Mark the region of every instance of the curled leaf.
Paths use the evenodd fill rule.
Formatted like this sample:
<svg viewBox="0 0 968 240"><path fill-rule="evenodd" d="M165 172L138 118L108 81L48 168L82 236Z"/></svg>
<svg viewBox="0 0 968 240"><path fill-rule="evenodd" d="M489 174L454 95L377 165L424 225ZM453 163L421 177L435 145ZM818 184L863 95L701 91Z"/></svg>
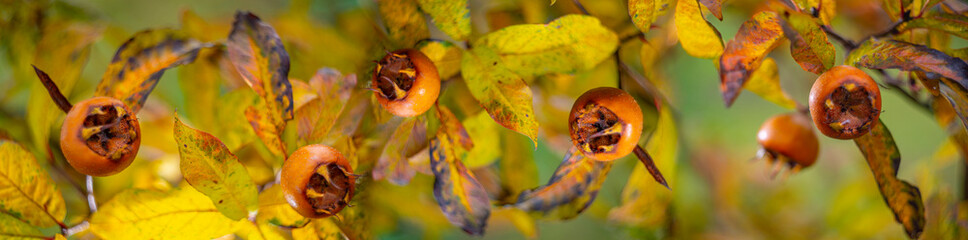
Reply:
<svg viewBox="0 0 968 240"><path fill-rule="evenodd" d="M468 1L464 0L417 0L422 11L426 12L431 18L433 23L443 32L454 39L460 41L466 40L470 32L471 26L470 15L468 7Z"/></svg>
<svg viewBox="0 0 968 240"><path fill-rule="evenodd" d="M866 158L883 197L888 206L894 214L896 221L902 224L909 237L916 240L923 230L925 223L925 210L919 189L907 182L897 179L896 175L901 161L900 153L889 130L883 122L879 122L870 132L854 140L856 144Z"/></svg>
<svg viewBox="0 0 968 240"><path fill-rule="evenodd" d="M926 46L893 40L885 40L871 39L852 51L845 62L847 64L875 69L899 69L907 71L922 71L931 74L937 74L953 80L963 87L968 89L968 65L960 59L952 57L940 51L930 48Z"/></svg>
<svg viewBox="0 0 968 240"><path fill-rule="evenodd" d="M764 99L774 103L782 107L789 109L794 109L797 103L781 88L779 80L778 68L776 62L771 58L767 57L762 62L760 66L752 73L748 82L745 86L746 89L758 95Z"/></svg>
<svg viewBox="0 0 968 240"><path fill-rule="evenodd" d="M614 162L615 161L599 161L586 158L573 146L566 155L563 161L558 167L547 184L521 193L515 207L537 216L558 219L571 219L589 207L593 202Z"/></svg>
<svg viewBox="0 0 968 240"><path fill-rule="evenodd" d="M193 129L186 125L176 116L175 119L174 134L181 160L179 165L185 180L195 188L210 198L215 207L227 217L234 220L240 220L248 215L249 210L254 210L258 201L258 191L246 169L221 141L208 133Z"/></svg>
<svg viewBox="0 0 968 240"><path fill-rule="evenodd" d="M689 54L695 57L712 59L723 53L723 47L722 38L717 29L704 19L699 6L696 0L679 0L676 8L674 21L679 40L684 50Z"/></svg>
<svg viewBox="0 0 968 240"><path fill-rule="evenodd" d="M177 66L193 62L198 54L199 49L207 45L188 37L183 33L168 29L158 29L139 32L121 46L115 54L95 92L95 96L105 96L121 100L134 112L139 111L147 97L157 84L165 70Z"/></svg>
<svg viewBox="0 0 968 240"><path fill-rule="evenodd" d="M462 75L473 97L479 101L481 105L496 122L507 128L523 134L531 139L536 146L538 123L535 118L532 102L532 91L522 78L505 67L497 53L492 49L485 46L477 46L473 50L465 52L462 58Z"/></svg>
<svg viewBox="0 0 968 240"><path fill-rule="evenodd" d="M726 106L731 106L754 71L760 64L762 59L779 44L783 37L783 33L779 17L776 13L766 11L755 14L753 18L743 23L734 38L730 40L719 61L720 66L719 73L721 80L721 89Z"/></svg>
<svg viewBox="0 0 968 240"><path fill-rule="evenodd" d="M33 154L18 143L5 139L0 139L0 212L8 214L19 220L38 227L64 226L62 222L66 215L67 211L63 196L61 195L53 181L38 163Z"/></svg>
<svg viewBox="0 0 968 240"><path fill-rule="evenodd" d="M826 34L811 16L806 15L802 13L792 12L785 15L786 23L783 28L786 37L791 40L791 53L793 57L804 70L817 74L821 74L832 67L833 67L835 59L835 47L829 42Z"/></svg>
<svg viewBox="0 0 968 240"><path fill-rule="evenodd" d="M234 232L238 226L237 222L226 217L218 211L209 198L189 186L165 192L137 189L128 189L116 195L92 215L90 222L90 230L99 237L105 239L139 239L147 236L162 239L216 238Z"/></svg>
<svg viewBox="0 0 968 240"><path fill-rule="evenodd" d="M229 58L239 73L250 87L263 98L265 102L266 114L273 124L280 129L284 128L286 120L294 119L294 108L292 92L292 87L288 79L289 67L289 56L274 28L263 22L254 14L247 12L236 12L232 30L229 35L227 43Z"/></svg>

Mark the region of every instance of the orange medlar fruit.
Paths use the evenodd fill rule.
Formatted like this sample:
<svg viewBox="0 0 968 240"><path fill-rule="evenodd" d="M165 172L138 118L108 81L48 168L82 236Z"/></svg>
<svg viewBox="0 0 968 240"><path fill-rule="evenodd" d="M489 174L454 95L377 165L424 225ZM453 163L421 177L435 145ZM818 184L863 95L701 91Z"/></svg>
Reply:
<svg viewBox="0 0 968 240"><path fill-rule="evenodd" d="M416 49L403 49L387 53L378 63L374 72L371 87L379 103L388 111L395 115L403 117L415 116L423 113L429 109L436 101L439 93L440 81L436 67L428 57Z"/></svg>
<svg viewBox="0 0 968 240"><path fill-rule="evenodd" d="M321 218L330 216L340 211L347 206L355 191L355 180L357 176L353 174L349 163L340 152L328 146L317 144L305 146L297 150L285 161L281 173L281 184L286 201L299 213L308 218Z"/></svg>
<svg viewBox="0 0 968 240"><path fill-rule="evenodd" d="M775 159L784 160L792 168L797 169L810 166L815 163L818 155L819 141L812 128L811 122L805 115L796 113L791 113L787 114L783 114L772 117L765 121L757 133L757 139L761 147L762 147L758 154L758 158L765 158L771 161Z"/></svg>
<svg viewBox="0 0 968 240"><path fill-rule="evenodd" d="M852 139L866 134L878 120L881 109L881 98L879 89L873 79L861 70L851 66L843 65L833 68L822 74L815 82L810 92L809 101L810 112L814 123L821 133L829 137L839 139Z"/></svg>
<svg viewBox="0 0 968 240"><path fill-rule="evenodd" d="M123 170L130 165L139 151L141 138L139 121L131 110L122 102L116 99L108 97L95 97L80 102L72 107L68 113L61 128L60 145L68 163L80 173L93 176L107 176L115 174Z"/></svg>
<svg viewBox="0 0 968 240"><path fill-rule="evenodd" d="M641 109L633 97L621 89L606 87L601 87L587 91L578 98L574 104L569 115L569 120L570 135L574 145L587 157L601 161L610 161L628 155L637 146L643 127L643 117Z"/></svg>

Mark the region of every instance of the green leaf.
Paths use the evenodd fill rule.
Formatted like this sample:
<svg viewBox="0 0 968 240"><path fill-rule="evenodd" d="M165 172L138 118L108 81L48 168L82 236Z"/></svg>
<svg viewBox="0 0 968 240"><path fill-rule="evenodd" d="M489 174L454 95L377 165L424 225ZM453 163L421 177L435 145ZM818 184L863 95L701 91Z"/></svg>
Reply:
<svg viewBox="0 0 968 240"><path fill-rule="evenodd" d="M494 150L501 149L500 126L493 121L486 112L482 111L474 115L467 117L462 123L471 139L474 141L474 147L468 150L467 157L462 159L464 164L469 168L474 169L490 165L500 158L501 152Z"/></svg>
<svg viewBox="0 0 968 240"><path fill-rule="evenodd" d="M220 237L234 232L238 227L239 223L228 218L219 212L208 197L190 187L184 187L165 192L137 189L128 189L116 195L92 215L90 222L90 230L101 239L139 239L148 236L161 239L208 239Z"/></svg>
<svg viewBox="0 0 968 240"><path fill-rule="evenodd" d="M764 11L757 14L741 25L734 39L730 40L719 61L719 73L721 81L721 90L727 107L731 106L754 71L761 64L761 60L783 40L783 33L779 16L773 12Z"/></svg>
<svg viewBox="0 0 968 240"><path fill-rule="evenodd" d="M382 0L377 2L379 10L390 39L400 48L408 48L414 46L418 41L429 38L430 35L424 15L418 9L418 0Z"/></svg>
<svg viewBox="0 0 968 240"><path fill-rule="evenodd" d="M182 33L169 29L158 29L139 32L121 46L115 54L95 92L95 96L105 96L121 100L134 112L138 112L151 92L157 84L166 69L190 63L194 61L198 53L199 49L208 46Z"/></svg>
<svg viewBox="0 0 968 240"><path fill-rule="evenodd" d="M615 161L598 161L585 157L573 146L566 155L563 161L558 167L546 185L521 193L515 207L528 212L536 216L557 219L569 219L576 216L589 207L597 195L612 166Z"/></svg>
<svg viewBox="0 0 968 240"><path fill-rule="evenodd" d="M275 184L259 193L258 201L259 210L255 220L260 223L269 223L277 226L286 227L299 227L306 226L306 224L310 223L310 219L304 217L294 210L286 200L284 196L280 185Z"/></svg>
<svg viewBox="0 0 968 240"><path fill-rule="evenodd" d="M418 0L420 8L431 17L432 21L440 30L454 39L460 41L466 40L471 31L471 26L470 15L466 0Z"/></svg>
<svg viewBox="0 0 968 240"><path fill-rule="evenodd" d="M784 15L787 23L782 27L787 38L791 39L790 50L793 57L801 67L805 70L819 75L834 66L835 58L835 47L829 42L826 34L811 16L801 13L794 12Z"/></svg>
<svg viewBox="0 0 968 240"><path fill-rule="evenodd" d="M684 50L689 54L695 57L711 59L720 56L724 50L721 36L717 29L704 19L699 6L696 0L679 0L676 8L674 21L679 40Z"/></svg>
<svg viewBox="0 0 968 240"><path fill-rule="evenodd" d="M310 89L318 96L315 99L311 100L296 111L296 119L299 139L302 145L313 144L319 143L324 140L346 107L346 104L352 95L357 82L356 74L344 75L337 70L330 68L323 68L318 70L314 76L309 80Z"/></svg>
<svg viewBox="0 0 968 240"><path fill-rule="evenodd" d="M288 75L290 66L288 54L274 28L263 22L256 16L248 12L236 12L235 20L227 41L228 53L229 58L243 79L264 101L264 110L259 113L275 127L275 134L280 134L285 127L286 121L294 118L294 106L292 92L292 87L288 79ZM267 146L273 144L267 142Z"/></svg>
<svg viewBox="0 0 968 240"><path fill-rule="evenodd" d="M523 134L529 137L536 146L538 123L535 119L532 103L532 91L521 77L510 71L502 62L497 52L485 46L477 46L473 50L465 52L462 58L462 75L472 95L490 115L497 122L507 128Z"/></svg>
<svg viewBox="0 0 968 240"><path fill-rule="evenodd" d="M258 191L246 169L221 141L208 133L193 129L186 125L176 116L174 130L175 139L178 144L181 171L186 181L198 190L210 198L218 210L230 219L239 220L247 217L250 210L255 210L258 199Z"/></svg>
<svg viewBox="0 0 968 240"><path fill-rule="evenodd" d="M707 8L717 19L721 21L723 20L722 11L722 1L724 0L699 0L699 2Z"/></svg>
<svg viewBox="0 0 968 240"><path fill-rule="evenodd" d="M92 26L76 23L53 22L45 27L49 28L38 43L38 49L44 54L36 54L33 64L42 69L46 69L53 81L65 96L69 96L78 80L81 76L81 72L87 61L90 53L90 46L100 34L100 29ZM52 125L63 112L55 105L43 84L38 81L32 81L30 92L27 103L26 120L29 124L33 148L38 150L45 151L49 148L48 143L50 132Z"/></svg>
<svg viewBox="0 0 968 240"><path fill-rule="evenodd" d="M653 226L659 226L666 221L672 203L673 195L665 186L654 181L644 165L636 164L632 173L629 177L625 187L622 192L622 205L611 210L608 216L610 220L620 222L627 225L648 227ZM675 181L676 160L678 155L679 138L676 123L672 112L668 106L663 106L660 110L656 130L652 134L645 148L647 152L651 153L657 166L663 166L659 170L664 173L666 181Z"/></svg>
<svg viewBox="0 0 968 240"><path fill-rule="evenodd" d="M907 182L897 179L896 175L901 161L900 153L888 128L881 120L869 133L853 140L866 158L883 197L888 206L894 214L897 222L901 223L910 238L917 239L923 230L925 223L925 210L919 189Z"/></svg>
<svg viewBox="0 0 968 240"><path fill-rule="evenodd" d="M41 231L32 226L28 223L21 220L4 212L0 212L0 238L7 239L47 239Z"/></svg>
<svg viewBox="0 0 968 240"><path fill-rule="evenodd" d="M764 99L774 103L782 107L789 109L795 109L797 103L781 88L777 64L772 58L766 57L761 64L751 75L748 82L744 88L758 95Z"/></svg>
<svg viewBox="0 0 968 240"><path fill-rule="evenodd" d="M441 123L436 136L431 142L430 149L430 165L435 177L434 184L434 196L443 213L451 224L459 227L466 232L472 235L483 235L491 209L490 199L485 190L472 173L466 169L461 160L466 154L467 149L473 147L460 122L446 107L438 106L437 116Z"/></svg>
<svg viewBox="0 0 968 240"><path fill-rule="evenodd" d="M457 75L460 71L461 57L464 51L459 47L454 45L449 42L437 40L429 40L420 41L417 45L417 48L431 60L437 68L440 79L443 81L447 80Z"/></svg>
<svg viewBox="0 0 968 240"><path fill-rule="evenodd" d="M416 173L415 169L411 167L407 155L415 141L410 141L417 125L425 125L425 121L419 121L420 117L412 117L406 119L394 130L384 148L372 172L374 180L380 180L386 178L389 182L399 186L403 186L407 185Z"/></svg>
<svg viewBox="0 0 968 240"><path fill-rule="evenodd" d="M474 42L473 48L487 47L495 51L500 59L500 64L522 77L535 76L550 73L570 73L594 68L599 63L610 57L618 45L618 36L606 27L602 25L598 19L590 16L573 14L561 17L546 24L524 24L511 26L488 34Z"/></svg>
<svg viewBox="0 0 968 240"><path fill-rule="evenodd" d="M846 64L875 69L899 69L907 71L922 71L931 74L937 74L950 79L954 80L964 88L968 88L968 65L960 59L952 57L940 51L930 48L926 46L893 40L884 40L870 39L849 54L845 63Z"/></svg>
<svg viewBox="0 0 968 240"><path fill-rule="evenodd" d="M913 19L899 25L899 31L903 31L908 29L925 28L944 32L963 38L968 39L968 16L944 13L936 13L932 12L931 14L926 14L922 17Z"/></svg>
<svg viewBox="0 0 968 240"><path fill-rule="evenodd" d="M63 197L54 182L38 163L33 154L17 143L6 139L0 139L0 212L4 212L28 224L39 227L64 226L62 222L66 215L66 206Z"/></svg>

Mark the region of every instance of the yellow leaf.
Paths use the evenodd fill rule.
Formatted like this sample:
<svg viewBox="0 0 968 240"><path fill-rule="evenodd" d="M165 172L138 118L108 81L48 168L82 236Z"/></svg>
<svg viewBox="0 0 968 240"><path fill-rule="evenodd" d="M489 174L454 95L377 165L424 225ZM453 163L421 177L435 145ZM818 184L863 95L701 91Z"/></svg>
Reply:
<svg viewBox="0 0 968 240"><path fill-rule="evenodd" d="M521 77L512 72L501 63L501 59L495 51L485 46L477 46L473 50L465 52L462 58L462 75L472 95L490 115L492 119L507 128L528 136L536 146L537 142L537 135L538 123L535 119L534 111L532 105L532 91Z"/></svg>
<svg viewBox="0 0 968 240"><path fill-rule="evenodd" d="M437 116L441 122L441 126L436 134L436 138L431 141L430 150L430 165L435 177L434 184L434 197L443 213L452 224L459 227L466 232L472 235L483 235L491 210L490 198L485 190L473 174L464 165L461 160L465 154L466 149L473 147L458 119L445 107L438 106Z"/></svg>
<svg viewBox="0 0 968 240"><path fill-rule="evenodd" d="M469 136L475 144L467 153L467 157L462 160L467 168L474 169L487 166L495 162L500 156L500 152L494 149L501 149L500 132L500 126L493 121L486 112L482 111L463 120L463 124Z"/></svg>
<svg viewBox="0 0 968 240"><path fill-rule="evenodd" d="M659 15L660 12L664 11L663 9L667 7L664 1L660 0L628 0L628 7L629 15L637 28L643 33L647 33L650 29L652 24Z"/></svg>
<svg viewBox="0 0 968 240"><path fill-rule="evenodd" d="M390 39L394 41L398 47L407 48L414 46L418 41L429 38L430 34L424 16L418 9L418 0L382 0L377 2L379 11L389 34Z"/></svg>
<svg viewBox="0 0 968 240"><path fill-rule="evenodd" d="M4 212L31 225L40 227L65 226L62 222L66 215L66 208L64 199L52 180L35 159L33 155L19 144L10 140L0 139L0 212Z"/></svg>
<svg viewBox="0 0 968 240"><path fill-rule="evenodd" d="M35 239L46 238L41 231L32 226L28 223L4 212L0 212L0 238L7 239Z"/></svg>
<svg viewBox="0 0 968 240"><path fill-rule="evenodd" d="M99 237L106 239L140 239L148 236L161 239L209 239L219 237L234 232L240 224L226 217L218 211L209 198L189 186L167 192L162 192L150 190L130 189L120 193L101 207L91 218L90 223L91 231Z"/></svg>
<svg viewBox="0 0 968 240"><path fill-rule="evenodd" d="M796 106L796 102L780 87L779 76L776 62L771 58L767 57L755 71L751 74L750 79L744 88L754 93L767 100L787 109L794 109Z"/></svg>
<svg viewBox="0 0 968 240"><path fill-rule="evenodd" d="M599 161L586 158L573 146L568 152L562 162L555 171L547 184L521 193L515 207L536 216L554 219L570 219L581 213L594 201L612 166L615 161Z"/></svg>
<svg viewBox="0 0 968 240"><path fill-rule="evenodd" d="M636 164L632 173L629 177L625 187L622 192L622 205L609 211L610 220L633 226L646 227L652 227L659 226L666 221L672 201L672 192L662 185L652 180L652 177L643 165ZM679 138L676 124L673 114L668 106L663 106L660 110L659 117L655 132L651 134L651 138L647 140L646 151L652 154L653 159L667 181L675 183L676 163L678 155L678 145Z"/></svg>
<svg viewBox="0 0 968 240"><path fill-rule="evenodd" d="M779 44L784 37L780 18L775 12L764 11L757 14L742 24L734 39L730 40L719 61L719 71L722 95L727 107L731 106L755 69L760 65L762 59Z"/></svg>
<svg viewBox="0 0 968 240"><path fill-rule="evenodd" d="M279 227L272 225L268 223L261 222L257 223L249 221L243 221L239 223L241 225L236 233L237 235L242 236L249 240L284 240L288 238L288 232Z"/></svg>
<svg viewBox="0 0 968 240"><path fill-rule="evenodd" d="M294 210L290 204L285 199L280 185L275 184L259 193L259 211L256 220L260 223L270 223L277 226L286 227L299 227L306 226L307 223L310 223L310 219L304 217Z"/></svg>
<svg viewBox="0 0 968 240"><path fill-rule="evenodd" d="M304 227L298 228L292 230L292 235L294 239L310 239L333 240L340 240L347 239L338 226L333 221L328 218L323 219L315 219L309 224Z"/></svg>
<svg viewBox="0 0 968 240"><path fill-rule="evenodd" d="M441 81L447 80L455 76L460 72L461 57L463 53L462 49L454 45L449 42L437 40L425 40L417 44L419 50L426 55L433 62L437 69Z"/></svg>
<svg viewBox="0 0 968 240"><path fill-rule="evenodd" d="M454 39L460 41L466 40L471 31L471 26L470 15L468 7L468 1L464 0L418 0L419 5L421 10L426 13L431 17L432 21L440 30Z"/></svg>
<svg viewBox="0 0 968 240"><path fill-rule="evenodd" d="M310 91L318 97L309 101L297 110L295 119L297 123L298 137L301 145L314 144L323 141L345 109L350 98L353 94L357 81L357 77L355 74L343 75L340 71L330 68L320 68L308 82Z"/></svg>
<svg viewBox="0 0 968 240"><path fill-rule="evenodd" d="M917 239L924 229L925 221L925 210L919 189L913 185L897 178L901 158L900 153L890 132L884 123L880 120L870 132L854 140L866 159L883 198L895 216L895 220L902 225L910 238Z"/></svg>
<svg viewBox="0 0 968 240"><path fill-rule="evenodd" d="M256 137L249 123L246 119L245 114L246 108L251 105L250 103L257 102L259 98L254 92L247 89L237 89L219 97L218 102L219 107L214 109L214 116L217 123L218 130L216 134L231 151L235 151L244 145L252 141Z"/></svg>
<svg viewBox="0 0 968 240"><path fill-rule="evenodd" d="M679 40L682 46L687 53L695 57L712 59L722 54L724 48L721 36L717 29L716 29L704 19L701 13L700 8L696 0L679 0L676 8L674 21Z"/></svg>
<svg viewBox="0 0 968 240"><path fill-rule="evenodd" d="M210 198L220 212L231 219L238 220L247 217L250 210L254 210L257 203L257 189L245 168L220 140L209 134L189 127L181 122L176 115L175 120L174 134L181 158L180 167L186 181L198 190Z"/></svg>

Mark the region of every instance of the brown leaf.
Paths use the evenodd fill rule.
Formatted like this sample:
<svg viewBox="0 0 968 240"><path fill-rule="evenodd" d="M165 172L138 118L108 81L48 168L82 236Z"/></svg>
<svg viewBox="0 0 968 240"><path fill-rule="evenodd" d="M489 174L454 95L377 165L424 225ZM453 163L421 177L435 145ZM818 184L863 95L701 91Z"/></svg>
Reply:
<svg viewBox="0 0 968 240"><path fill-rule="evenodd" d="M888 128L881 120L869 133L853 140L866 158L883 197L888 206L894 214L897 221L903 225L909 237L916 240L923 230L925 223L924 207L919 189L907 182L897 179L896 175L901 161L900 153Z"/></svg>
<svg viewBox="0 0 968 240"><path fill-rule="evenodd" d="M720 66L719 72L721 80L721 90L727 107L731 106L754 70L760 65L762 58L776 47L784 37L779 16L773 12L764 11L757 14L751 19L742 24L735 38L728 42L719 62Z"/></svg>
<svg viewBox="0 0 968 240"><path fill-rule="evenodd" d="M722 11L722 0L700 0L698 1L707 8L715 17L721 21L723 20Z"/></svg>
<svg viewBox="0 0 968 240"><path fill-rule="evenodd" d="M968 90L968 65L960 59L952 57L940 51L926 46L894 40L883 40L871 39L852 51L845 62L846 64L875 69L899 69L907 71L924 71L932 78L933 73L953 80Z"/></svg>

